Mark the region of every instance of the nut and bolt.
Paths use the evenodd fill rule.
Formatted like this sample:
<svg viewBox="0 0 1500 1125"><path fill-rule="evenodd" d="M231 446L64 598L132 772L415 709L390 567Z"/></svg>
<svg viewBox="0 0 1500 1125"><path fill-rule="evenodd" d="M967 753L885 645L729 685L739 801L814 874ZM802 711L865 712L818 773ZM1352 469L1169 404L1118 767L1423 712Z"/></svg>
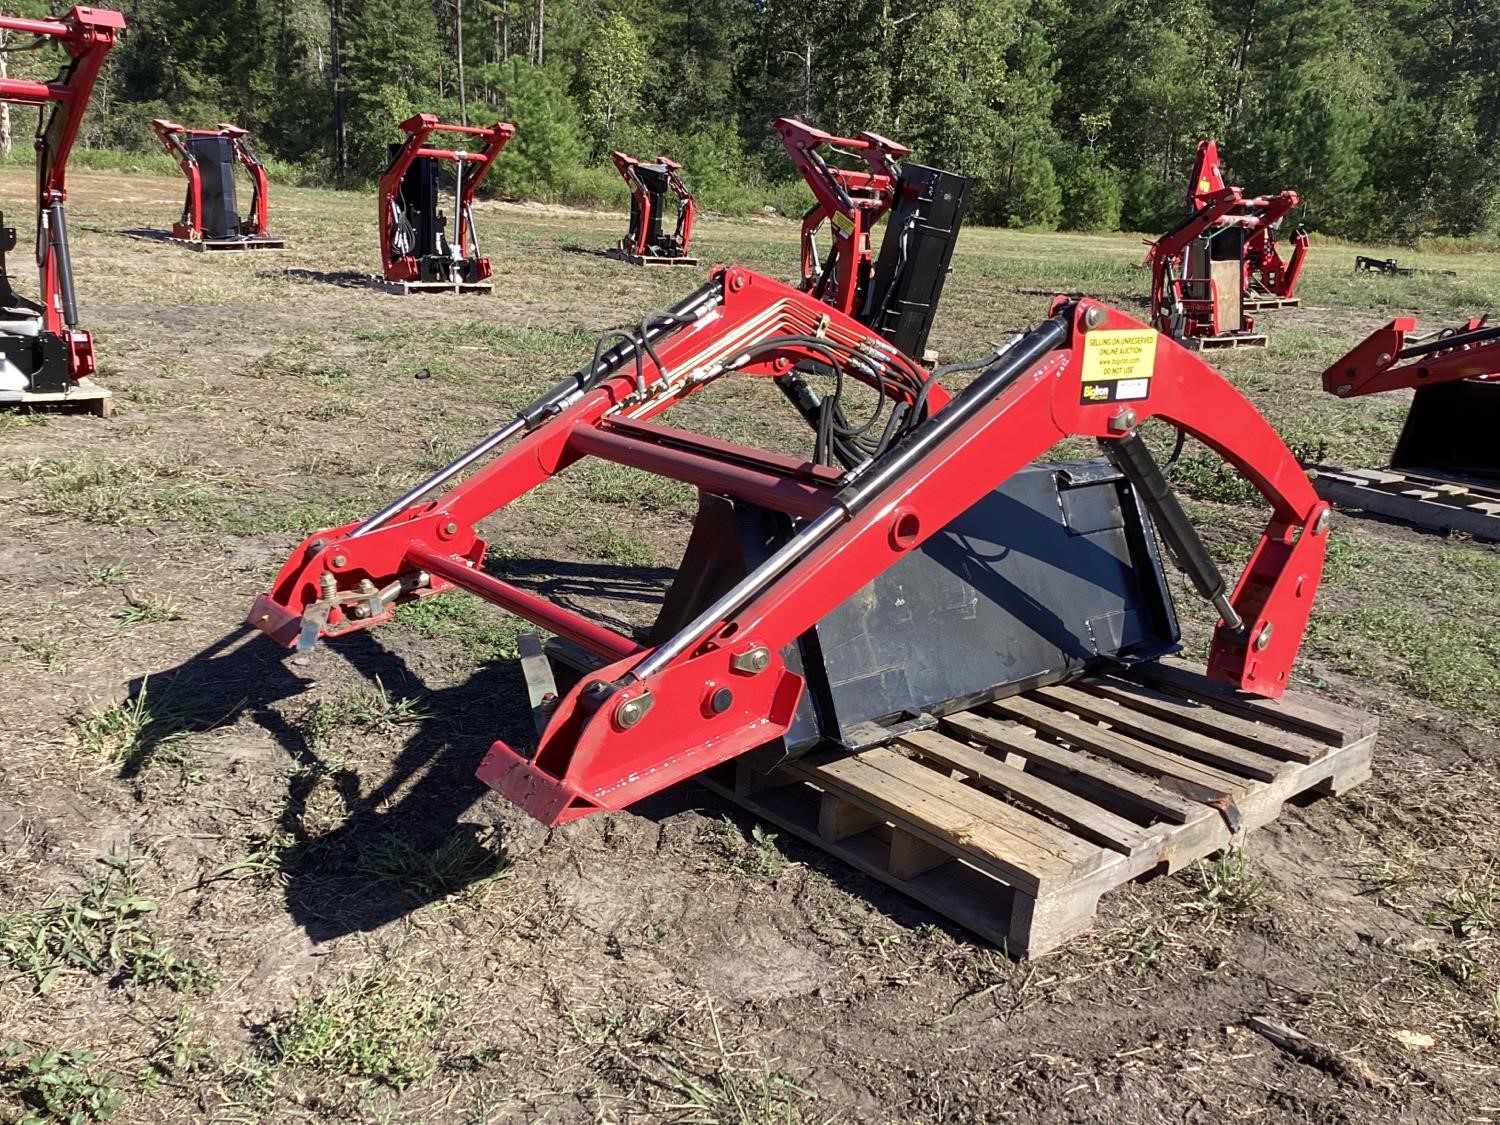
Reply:
<svg viewBox="0 0 1500 1125"><path fill-rule="evenodd" d="M441 538L448 539L454 537L458 531L458 526L456 522L450 521L441 525L438 530Z"/></svg>
<svg viewBox="0 0 1500 1125"><path fill-rule="evenodd" d="M1108 421L1108 429L1111 433L1122 434L1127 434L1134 430L1138 423L1138 416L1135 410L1127 407L1116 412Z"/></svg>
<svg viewBox="0 0 1500 1125"><path fill-rule="evenodd" d="M336 578L331 574L326 572L320 576L319 583L321 596L325 600L331 599L337 592L337 583Z"/></svg>
<svg viewBox="0 0 1500 1125"><path fill-rule="evenodd" d="M769 651L765 646L756 646L743 653L737 654L731 658L730 665L733 670L750 674L758 674L764 671L769 667L771 658Z"/></svg>
<svg viewBox="0 0 1500 1125"><path fill-rule="evenodd" d="M653 701L650 691L643 691L642 694L623 701L616 710L615 721L620 729L627 730L638 724L645 716L651 708Z"/></svg>
<svg viewBox="0 0 1500 1125"><path fill-rule="evenodd" d="M366 603L359 603L353 607L352 614L355 619L368 619L371 615L371 611L370 606Z"/></svg>
<svg viewBox="0 0 1500 1125"><path fill-rule="evenodd" d="M339 555L335 555L331 561L331 566L335 568L343 568L347 563L347 557L339 553Z"/></svg>
<svg viewBox="0 0 1500 1125"><path fill-rule="evenodd" d="M1268 647L1273 635L1274 629L1272 623L1268 623L1261 628L1254 641L1254 647L1256 652L1262 652Z"/></svg>

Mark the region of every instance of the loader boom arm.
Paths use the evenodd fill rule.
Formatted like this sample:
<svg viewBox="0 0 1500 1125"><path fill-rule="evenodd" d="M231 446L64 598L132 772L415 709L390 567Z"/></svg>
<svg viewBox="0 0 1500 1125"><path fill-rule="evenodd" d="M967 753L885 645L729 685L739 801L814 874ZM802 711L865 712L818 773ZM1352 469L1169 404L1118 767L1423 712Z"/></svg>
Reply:
<svg viewBox="0 0 1500 1125"><path fill-rule="evenodd" d="M1024 466L1070 435L1092 438L1121 455L1143 421L1158 416L1198 438L1236 467L1270 502L1271 518L1232 595L1218 598L1225 615L1215 634L1209 666L1214 677L1271 698L1284 691L1321 573L1328 510L1281 439L1239 392L1190 353L1098 301L1057 300L1051 317L988 363L965 389L951 397L927 372L851 318L790 287L741 268L718 268L704 286L547 392L469 453L366 521L316 533L300 546L252 610L249 622L286 644L308 644L386 619L396 603L460 587L581 645L608 663L560 700L534 751L494 743L480 777L548 824L616 808L783 735L790 725L804 682L780 654L822 618ZM704 492L740 497L801 520L791 538L694 618L654 645L616 633L485 572L476 523L586 455L603 458L695 484ZM809 361L836 367L880 392L892 410L894 439L868 460L844 472L674 430L651 420L730 373L773 378Z"/></svg>
<svg viewBox="0 0 1500 1125"><path fill-rule="evenodd" d="M1413 389L1461 380L1500 381L1500 326L1488 325L1483 317L1471 319L1461 328L1414 337L1415 319L1403 316L1378 329L1323 373L1323 390L1341 397L1355 397L1397 389Z"/></svg>

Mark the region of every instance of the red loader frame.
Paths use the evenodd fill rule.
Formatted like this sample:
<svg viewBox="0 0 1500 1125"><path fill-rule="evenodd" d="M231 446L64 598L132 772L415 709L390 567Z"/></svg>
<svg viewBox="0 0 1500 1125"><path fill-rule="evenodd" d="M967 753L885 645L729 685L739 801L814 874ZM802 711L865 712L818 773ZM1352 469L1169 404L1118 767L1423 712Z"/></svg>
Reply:
<svg viewBox="0 0 1500 1125"><path fill-rule="evenodd" d="M785 116L772 123L778 136L817 200L803 217L801 228L801 288L848 315L857 314L874 269L871 231L893 206L901 162L911 151L908 147L866 130L853 139L834 136ZM867 171L838 168L827 163L822 149L840 150L859 156L867 166ZM833 241L825 260L820 261L816 235L826 222L831 228Z"/></svg>
<svg viewBox="0 0 1500 1125"><path fill-rule="evenodd" d="M1461 380L1500 381L1500 326L1489 326L1485 317L1470 319L1463 327L1414 337L1415 319L1401 316L1375 332L1323 373L1323 390L1340 397L1356 397L1398 389L1414 389Z"/></svg>
<svg viewBox="0 0 1500 1125"><path fill-rule="evenodd" d="M1415 320L1403 317L1378 330L1323 373L1323 387L1330 393L1346 399L1395 390L1414 390L1407 417L1389 464L1391 469L1416 477L1453 478L1493 494L1500 477L1500 448L1494 437L1500 422L1500 326L1489 325L1484 317L1471 319L1461 327L1414 336Z"/></svg>
<svg viewBox="0 0 1500 1125"><path fill-rule="evenodd" d="M1291 259L1283 259L1276 242L1276 234L1282 219L1300 203L1296 191L1285 191L1264 199L1241 201L1253 223L1248 227L1244 250L1244 296L1248 307L1289 307L1297 303L1296 290L1308 250L1308 234L1299 226L1292 236ZM1210 197L1226 189L1215 140L1210 139L1199 142L1191 176L1188 197L1189 211L1196 212L1207 204Z"/></svg>
<svg viewBox="0 0 1500 1125"><path fill-rule="evenodd" d="M680 175L681 164L662 156L652 165L620 151L612 151L611 158L617 170L630 188L632 196L629 232L617 247L620 257L637 264L660 261L686 265L695 264L698 260L689 256L696 206L694 198ZM670 236L662 230L662 203L666 190L674 195L678 204L677 219L674 231Z"/></svg>
<svg viewBox="0 0 1500 1125"><path fill-rule="evenodd" d="M3 269L3 252L15 247L15 230L6 230L0 257L0 275L6 305L35 308L39 317L38 331L23 345L4 332L5 359L28 377L28 388L18 393L6 392L6 401L45 400L75 395L96 369L92 335L79 327L65 216L67 161L105 58L125 26L122 13L110 10L76 7L60 18L39 20L0 15L0 29L34 38L37 44L53 41L63 48L69 60L51 82L14 78L0 79L0 100L41 109L35 145L37 154L37 225L36 256L40 274L39 301L28 302L11 292L8 273ZM83 396L102 400L108 393L92 387Z"/></svg>
<svg viewBox="0 0 1500 1125"><path fill-rule="evenodd" d="M1147 455L1135 429L1156 416L1195 436L1235 466L1269 501L1273 514L1231 598L1221 578L1199 586L1222 613L1209 660L1211 675L1251 692L1274 698L1285 688L1321 574L1328 510L1281 439L1241 393L1190 353L1101 302L1058 298L1049 319L990 361L953 397L928 372L847 315L788 286L741 268L718 267L707 284L615 346L553 388L468 453L366 520L315 533L295 550L270 591L257 599L248 622L285 644L302 647L389 619L396 604L460 587L581 646L607 663L558 700L534 750L495 743L478 771L482 780L549 825L629 803L782 736L790 726L804 683L779 654L825 616L1005 480L1069 435L1097 438L1121 468ZM485 572L478 522L589 455L632 466L796 516L805 522L775 552L669 637L644 645ZM843 370L909 410L910 427L883 452L845 472L660 426L652 419L730 373L774 378L807 361L829 364L836 355ZM1186 517L1163 506L1156 523L1181 559ZM1158 471L1145 491L1170 492Z"/></svg>
<svg viewBox="0 0 1500 1125"><path fill-rule="evenodd" d="M383 272L390 282L451 281L456 272L464 282L478 283L492 276L491 260L481 255L473 220L472 205L477 189L516 130L514 124L499 122L485 128L443 123L433 114L417 114L400 124L407 138L400 146L392 146L391 161L379 181L379 206ZM429 213L424 222L431 226L418 232L416 244L403 253L397 235L403 224L402 191L419 161L450 161L457 166L454 197L456 236L446 248L437 221L435 194L423 203ZM476 152L435 146L428 143L435 132L480 138L483 146ZM433 277L435 270L443 272L445 277Z"/></svg>
<svg viewBox="0 0 1500 1125"><path fill-rule="evenodd" d="M191 150L191 141L201 138L221 138L229 143L234 157L250 177L252 188L251 218L239 222L239 239L270 240L268 213L269 184L267 171L248 141L249 131L235 125L222 123L215 129L190 129L165 119L154 119L152 126L167 153L178 161L188 180L188 189L182 217L173 227L173 237L191 243L202 243L210 239L205 231L203 186L199 160Z"/></svg>

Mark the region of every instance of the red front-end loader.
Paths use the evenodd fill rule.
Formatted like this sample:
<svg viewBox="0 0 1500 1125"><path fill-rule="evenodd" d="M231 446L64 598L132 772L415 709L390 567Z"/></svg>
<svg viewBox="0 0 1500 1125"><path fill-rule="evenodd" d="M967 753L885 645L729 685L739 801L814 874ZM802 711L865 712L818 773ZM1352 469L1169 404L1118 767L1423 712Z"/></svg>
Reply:
<svg viewBox="0 0 1500 1125"><path fill-rule="evenodd" d="M681 175L682 165L663 156L653 163L641 161L623 152L613 151L611 161L632 191L628 233L613 250L612 254L633 265L696 265L699 260L689 255L697 204ZM676 200L676 220L670 234L665 229L666 198L669 194Z"/></svg>
<svg viewBox="0 0 1500 1125"><path fill-rule="evenodd" d="M1301 304L1296 292L1308 251L1309 242L1306 230L1299 226L1292 235L1290 257L1283 257L1276 241L1284 219L1301 202L1295 191L1284 191L1268 197L1241 200L1240 216L1251 221L1244 227L1243 264L1243 308L1248 311L1292 307ZM1209 139L1199 142L1189 183L1188 210L1195 213L1209 203L1211 197L1228 187L1223 176L1216 141Z"/></svg>
<svg viewBox="0 0 1500 1125"><path fill-rule="evenodd" d="M380 233L384 281L397 291L491 292L492 263L481 251L473 217L473 202L478 188L516 128L502 121L486 127L446 124L433 114L417 114L400 124L406 139L389 147L389 163L378 184ZM442 209L441 173L446 163L453 165L451 203L454 228L450 236L447 215ZM478 149L445 148L432 143L437 133L476 140Z"/></svg>
<svg viewBox="0 0 1500 1125"><path fill-rule="evenodd" d="M182 216L172 227L172 238L196 251L240 251L282 249L286 244L269 233L269 180L267 171L249 141L249 131L231 124L221 124L215 129L191 129L171 121L158 118L151 123L166 152L179 162L188 182ZM236 167L243 168L250 181L251 197L248 216L241 217L237 207Z"/></svg>
<svg viewBox="0 0 1500 1125"><path fill-rule="evenodd" d="M40 110L36 139L36 258L41 280L35 301L17 294L6 258L19 245L18 231L0 216L0 404L78 403L104 415L108 412L109 392L90 380L96 369L92 334L81 328L65 216L67 163L104 60L125 26L123 14L111 10L76 7L59 18L32 19L0 15L0 28L14 37L7 51L58 46L66 54L58 75L47 82L13 77L0 79L0 100Z"/></svg>
<svg viewBox="0 0 1500 1125"><path fill-rule="evenodd" d="M1218 617L1208 657L1208 675L1249 695L1276 698L1285 691L1321 576L1329 512L1276 432L1235 387L1176 342L1095 299L1058 297L1043 321L975 361L929 370L845 310L745 268L721 267L679 303L601 341L595 356L462 456L366 519L310 534L248 616L252 626L299 650L390 620L397 605L432 596L474 595L556 635L553 650L583 653L577 685L560 687L532 644L525 667L540 732L534 745L496 740L477 771L483 781L548 825L627 806L678 781L742 756L761 770L812 753L854 752L932 727L952 711L1123 663L1152 662L1180 645L1158 535ZM523 498L590 457L696 486L700 507L680 565L651 628L621 632L517 584L489 565L480 521ZM662 416L685 399L743 380L795 374L822 387L824 403L869 412L834 443L818 428L837 411L814 411L814 455L805 458L755 449L666 424ZM1151 420L1193 436L1223 457L1265 497L1270 517L1235 585L1221 575L1139 432ZM1084 462L1037 462L1066 437L1094 440L1103 456Z"/></svg>

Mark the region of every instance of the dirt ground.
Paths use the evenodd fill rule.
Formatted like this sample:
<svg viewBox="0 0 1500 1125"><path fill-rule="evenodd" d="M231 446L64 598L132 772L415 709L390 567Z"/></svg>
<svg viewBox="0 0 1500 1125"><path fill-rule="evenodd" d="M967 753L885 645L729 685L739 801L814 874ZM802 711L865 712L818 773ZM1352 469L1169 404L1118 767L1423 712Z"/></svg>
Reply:
<svg viewBox="0 0 1500 1125"><path fill-rule="evenodd" d="M396 297L357 285L379 266L371 198L275 188L272 215L289 248L278 256L198 256L151 237L181 206L176 181L78 174L71 209L81 305L119 409L115 417L1 414L0 781L0 1115L12 1120L492 1122L1482 1122L1500 1120L1500 623L1497 548L1343 514L1297 686L1378 712L1382 725L1373 780L1345 797L1290 809L1237 856L1107 895L1097 929L1055 956L1020 964L804 844L778 837L692 783L558 831L538 827L472 776L491 740L524 741L528 725L511 618L453 594L406 612L392 625L292 658L240 622L304 534L369 512L479 438L591 352L597 332L671 303L697 277L637 270L600 257L624 218L486 205L478 222L498 269L493 297ZM1317 243L1305 282L1306 308L1265 315L1271 348L1226 356L1222 365L1306 456L1352 466L1382 464L1406 410L1398 395L1341 404L1319 391L1318 372L1370 329L1401 311L1449 325L1500 299L1500 261L1480 256L1443 259L1457 279L1354 278L1351 247ZM683 542L692 497L621 470L584 469L511 507L485 526L505 575L612 623L645 621ZM1044 313L1051 292L1086 290L1138 311L1147 285L1135 240L974 230L964 234L933 344L960 358ZM1225 560L1237 559L1257 518L1241 481L1190 450L1181 472L1193 513ZM673 419L753 443L799 447L800 426L755 387L724 386ZM795 266L794 225L703 218L699 253L787 277ZM1313 1041L1297 1056L1245 1025L1259 1015ZM1202 654L1206 619L1179 582L1189 653ZM0 195L26 200L27 173L5 170Z"/></svg>

